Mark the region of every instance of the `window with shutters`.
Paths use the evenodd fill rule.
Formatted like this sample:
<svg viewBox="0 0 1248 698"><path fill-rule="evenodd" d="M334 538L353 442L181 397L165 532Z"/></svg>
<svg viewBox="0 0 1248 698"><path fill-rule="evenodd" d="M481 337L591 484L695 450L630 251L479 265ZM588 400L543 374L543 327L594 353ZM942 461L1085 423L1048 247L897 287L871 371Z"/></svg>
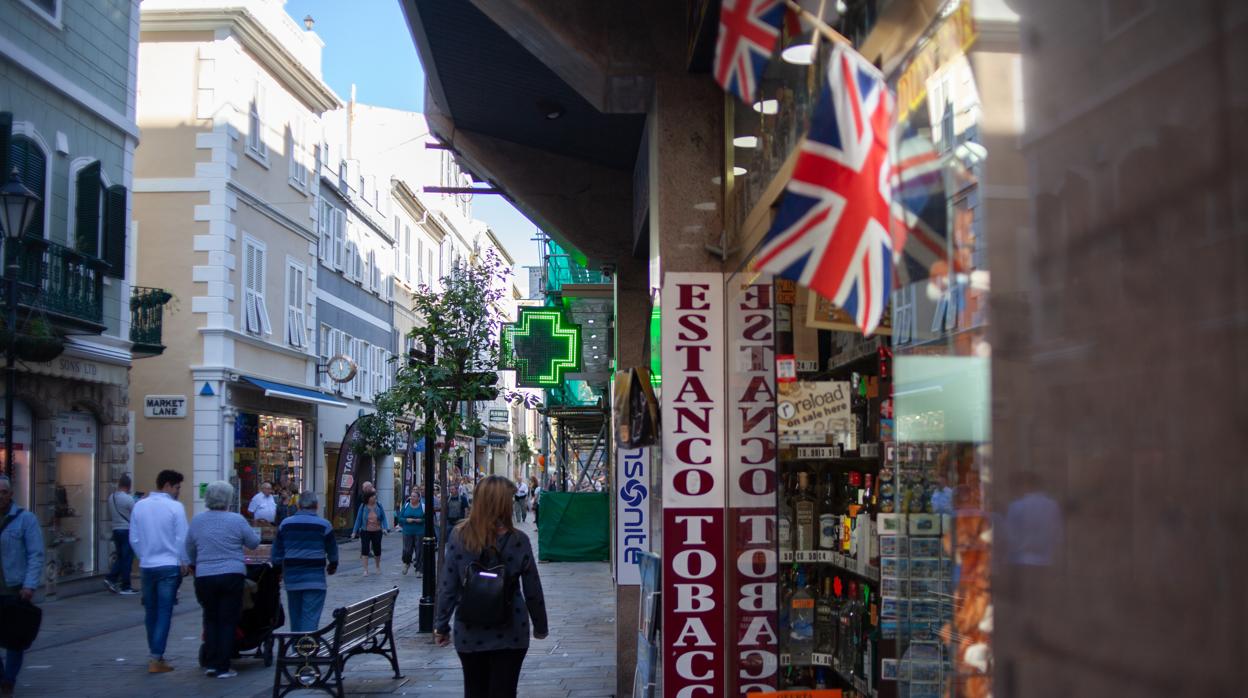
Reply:
<svg viewBox="0 0 1248 698"><path fill-rule="evenodd" d="M350 380L341 384L343 396L352 397L356 394L356 387L358 379L358 367L357 348L358 342L349 335L340 332L340 338L342 349L339 353L343 354L356 362L357 368L356 376Z"/></svg>
<svg viewBox="0 0 1248 698"><path fill-rule="evenodd" d="M346 263L345 249L346 239L346 212L340 209L334 208L333 225L333 267L339 270L343 270Z"/></svg>
<svg viewBox="0 0 1248 698"><path fill-rule="evenodd" d="M429 250L426 257L426 285L432 288L434 279L433 252Z"/></svg>
<svg viewBox="0 0 1248 698"><path fill-rule="evenodd" d="M411 230L410 226L404 226L404 242L403 247L402 270L401 272L403 281L410 286L413 282L412 275L412 267Z"/></svg>
<svg viewBox="0 0 1248 698"><path fill-rule="evenodd" d="M306 190L308 182L308 168L306 162L304 150L305 126L302 119L297 119L288 125L289 133L287 140L289 159L289 183L301 192Z"/></svg>
<svg viewBox="0 0 1248 698"><path fill-rule="evenodd" d="M21 183L41 196L41 201L36 204L36 210L25 232L29 236L41 238L45 237L46 223L46 202L48 201L47 158L46 154L34 140L24 135L11 135L11 114L3 114L6 120L0 127L3 131L0 135L7 139L8 159L8 172L4 173L4 182L8 181L9 173L16 167Z"/></svg>
<svg viewBox="0 0 1248 698"><path fill-rule="evenodd" d="M270 335L272 330L265 299L265 262L266 250L263 243L246 236L243 243L244 309L243 316L244 328L247 332L256 335Z"/></svg>
<svg viewBox="0 0 1248 698"><path fill-rule="evenodd" d="M359 248L358 244L353 243L351 260L353 263L353 272L352 276L357 283L363 284L366 278L364 272L364 257Z"/></svg>
<svg viewBox="0 0 1248 698"><path fill-rule="evenodd" d="M335 209L327 200L322 199L320 203L320 211L318 221L319 236L318 251L318 258L328 266L332 266L334 259L334 239Z"/></svg>
<svg viewBox="0 0 1248 698"><path fill-rule="evenodd" d="M73 246L76 251L92 257L99 257L104 228L105 212L105 188L102 178L101 164L97 159L80 167L72 178L74 193L71 199L74 205L74 223Z"/></svg>
<svg viewBox="0 0 1248 698"><path fill-rule="evenodd" d="M321 388L327 390L335 390L335 383L324 369L327 365L332 355L333 330L325 323L321 323L319 327L318 344L318 354L322 370L319 374L319 380Z"/></svg>
<svg viewBox="0 0 1248 698"><path fill-rule="evenodd" d="M254 87L253 96L249 106L249 111L247 143L247 152L252 155L267 167L268 152L266 143L263 137L263 116L265 108L265 87L258 81Z"/></svg>
<svg viewBox="0 0 1248 698"><path fill-rule="evenodd" d="M370 250L367 255L366 264L367 274L369 278L368 283L368 288L384 298L384 292L382 288L382 271L377 262L377 256L375 251Z"/></svg>
<svg viewBox="0 0 1248 698"><path fill-rule="evenodd" d="M357 373L358 385L358 393L362 401L371 402L374 394L372 390L372 366L373 348L368 342L360 340L357 361L359 368Z"/></svg>
<svg viewBox="0 0 1248 698"><path fill-rule="evenodd" d="M287 262L286 281L286 341L292 348L307 349L306 333L306 267L288 258Z"/></svg>

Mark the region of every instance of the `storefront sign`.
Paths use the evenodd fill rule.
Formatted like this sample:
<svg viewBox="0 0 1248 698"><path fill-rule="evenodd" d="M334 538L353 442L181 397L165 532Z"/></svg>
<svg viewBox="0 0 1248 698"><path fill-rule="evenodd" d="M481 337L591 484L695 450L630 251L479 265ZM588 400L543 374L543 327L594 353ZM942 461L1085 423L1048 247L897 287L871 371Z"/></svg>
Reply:
<svg viewBox="0 0 1248 698"><path fill-rule="evenodd" d="M615 482L619 485L616 495L616 580L618 585L638 585L640 581L639 557L651 550L649 529L650 451L648 447L617 449Z"/></svg>
<svg viewBox="0 0 1248 698"><path fill-rule="evenodd" d="M183 395L147 395L144 399L144 416L148 418L185 418L187 414L187 397Z"/></svg>
<svg viewBox="0 0 1248 698"><path fill-rule="evenodd" d="M493 409L489 411L489 421L494 422L508 422L508 411L504 409Z"/></svg>
<svg viewBox="0 0 1248 698"><path fill-rule="evenodd" d="M55 434L54 439L57 452L61 454L68 453L94 453L97 448L97 436L96 421L93 415L83 412L67 412L57 414L55 422Z"/></svg>
<svg viewBox="0 0 1248 698"><path fill-rule="evenodd" d="M667 273L662 290L662 331L663 529L663 682L665 695L687 698L712 698L725 695L725 648L724 544L725 462L724 424L726 409L724 389L725 361L723 334L723 277L717 273Z"/></svg>
<svg viewBox="0 0 1248 698"><path fill-rule="evenodd" d="M819 436L847 431L849 427L851 386L849 382L815 381L800 381L785 386L779 396L778 407L781 435L813 434Z"/></svg>
<svg viewBox="0 0 1248 698"><path fill-rule="evenodd" d="M25 369L30 373L81 381L119 385L125 385L128 380L128 367L101 363L67 355L47 362L33 362L24 364Z"/></svg>
<svg viewBox="0 0 1248 698"><path fill-rule="evenodd" d="M773 626L777 611L776 585L778 572L776 530L776 400L775 319L771 279L764 277L729 297L727 342L729 355L728 390L728 465L729 528L728 607L730 649L727 661L730 683L726 695L745 696L754 692L775 690L779 673L778 629Z"/></svg>

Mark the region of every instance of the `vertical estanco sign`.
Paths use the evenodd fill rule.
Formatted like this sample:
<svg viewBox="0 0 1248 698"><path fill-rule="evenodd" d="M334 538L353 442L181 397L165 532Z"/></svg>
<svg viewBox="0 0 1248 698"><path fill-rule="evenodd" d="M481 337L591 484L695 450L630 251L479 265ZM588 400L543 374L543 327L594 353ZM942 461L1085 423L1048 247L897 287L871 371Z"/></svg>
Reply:
<svg viewBox="0 0 1248 698"><path fill-rule="evenodd" d="M776 586L778 570L776 531L776 377L774 297L770 276L764 276L748 284L729 282L727 321L728 373L727 384L728 522L729 559L728 578L729 658L730 688L724 695L745 696L752 692L776 690L779 671Z"/></svg>
<svg viewBox="0 0 1248 698"><path fill-rule="evenodd" d="M723 275L713 273L667 273L661 298L662 326L663 538L663 636L664 695L674 698L715 698L725 695L725 602L723 562L725 549L725 377Z"/></svg>

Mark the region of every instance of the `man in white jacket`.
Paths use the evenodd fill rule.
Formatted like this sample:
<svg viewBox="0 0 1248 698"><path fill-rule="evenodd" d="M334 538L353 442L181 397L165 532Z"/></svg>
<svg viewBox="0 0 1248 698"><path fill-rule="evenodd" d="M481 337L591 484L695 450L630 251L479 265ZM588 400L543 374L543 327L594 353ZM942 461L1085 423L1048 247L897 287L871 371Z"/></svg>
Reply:
<svg viewBox="0 0 1248 698"><path fill-rule="evenodd" d="M157 490L135 504L131 516L129 540L140 562L142 585L142 600L146 611L145 622L150 655L148 672L155 674L170 672L175 668L163 660L178 589L188 569L186 546L188 523L184 506L177 500L184 476L174 470L162 470L157 477Z"/></svg>

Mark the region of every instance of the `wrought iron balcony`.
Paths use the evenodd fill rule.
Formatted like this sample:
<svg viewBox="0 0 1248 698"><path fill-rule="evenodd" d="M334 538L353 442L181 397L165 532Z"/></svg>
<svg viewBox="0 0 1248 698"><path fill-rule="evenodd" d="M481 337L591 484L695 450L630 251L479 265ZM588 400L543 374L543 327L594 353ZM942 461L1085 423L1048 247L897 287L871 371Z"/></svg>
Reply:
<svg viewBox="0 0 1248 698"><path fill-rule="evenodd" d="M43 313L55 325L80 332L101 333L106 329L103 323L103 271L109 267L105 261L39 237L27 236L23 240L17 255L19 289L17 294L19 306ZM6 240L4 275L8 273L8 263L15 251ZM7 294L7 284L0 284L0 298Z"/></svg>
<svg viewBox="0 0 1248 698"><path fill-rule="evenodd" d="M137 358L161 355L165 348L162 342L163 308L172 298L171 294L161 288L132 287L130 306L131 310L131 324L130 337L132 344L132 355Z"/></svg>

